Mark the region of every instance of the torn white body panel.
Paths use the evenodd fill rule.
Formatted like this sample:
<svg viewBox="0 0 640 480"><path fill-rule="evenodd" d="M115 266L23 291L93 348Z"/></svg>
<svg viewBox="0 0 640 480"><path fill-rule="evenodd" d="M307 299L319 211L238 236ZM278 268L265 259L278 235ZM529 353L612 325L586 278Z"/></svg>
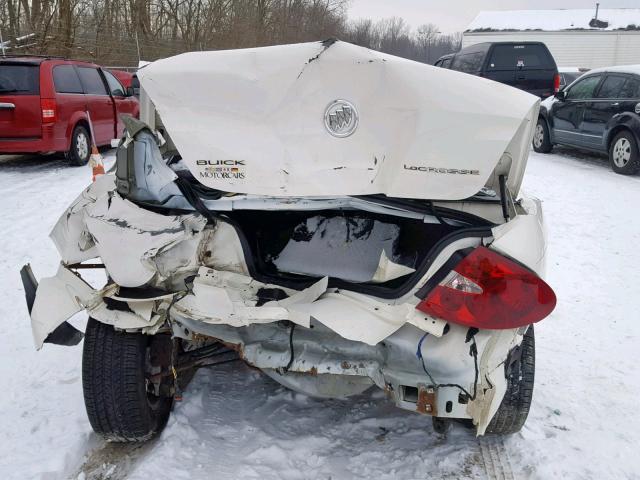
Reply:
<svg viewBox="0 0 640 480"><path fill-rule="evenodd" d="M300 292L288 290L289 296L283 300L266 302L262 305L256 305L258 297L258 290L266 288L281 288L277 286L260 283L247 276L231 272L224 272L202 267L194 281L192 293L179 300L174 306L176 311L208 323L218 323L238 327L258 323L267 323L282 320L288 320L305 327L309 327L310 316L300 309L318 299L327 289L327 278L322 279L310 287Z"/></svg>
<svg viewBox="0 0 640 480"><path fill-rule="evenodd" d="M60 218L51 232L50 236L57 248L63 262L70 264L77 263L98 256L94 240L86 229L85 220L85 212L95 203L98 198L102 198L115 188L114 175L103 175L83 191Z"/></svg>
<svg viewBox="0 0 640 480"><path fill-rule="evenodd" d="M274 196L324 196L383 194L394 197L455 200L471 197L486 185L497 191L497 175L506 174L508 187L515 195L519 190L538 113L539 99L525 92L478 77L425 65L342 42L318 42L242 50L187 53L155 62L138 72L143 91L152 101L174 143L193 175L207 187L229 192ZM325 117L336 100L346 101L357 118L357 128L347 137L335 137L326 128Z"/></svg>
<svg viewBox="0 0 640 480"><path fill-rule="evenodd" d="M47 336L61 324L75 314L85 309L89 315L101 322L116 326L121 329L145 329L152 327L160 321L160 317L154 314L155 301L139 300L128 305L131 311L126 311L109 308L103 298L116 297L119 287L114 284L109 284L100 290L94 289L80 277L64 266L60 266L56 276L42 279L38 287L37 294L31 314L32 328L34 342L37 349L41 348Z"/></svg>
<svg viewBox="0 0 640 480"><path fill-rule="evenodd" d="M185 242L201 234L206 221L201 215L166 216L149 212L114 194L101 196L91 209L87 209L86 226L95 240L98 253L108 267L109 274L118 285L129 287L138 287L148 282L159 270L153 262L156 257L182 243L183 251L175 252L173 273L182 266L188 265L197 253L198 242Z"/></svg>

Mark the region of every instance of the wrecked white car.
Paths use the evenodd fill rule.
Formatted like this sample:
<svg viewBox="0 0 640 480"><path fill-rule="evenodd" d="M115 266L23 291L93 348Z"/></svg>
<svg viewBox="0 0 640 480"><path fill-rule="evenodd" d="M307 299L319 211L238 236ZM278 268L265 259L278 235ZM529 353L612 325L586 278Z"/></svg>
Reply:
<svg viewBox="0 0 640 480"><path fill-rule="evenodd" d="M62 260L58 273L37 283L28 265L22 272L37 349L46 343L78 344L83 335L66 320L84 309L90 317L84 334L83 383L87 412L94 430L110 441L144 441L163 428L173 402L195 367L241 359L292 390L318 397L349 397L375 386L385 391L397 407L433 416L436 429L442 430L452 418L474 425L478 434L517 432L524 424L530 406L534 374L534 324L551 313L557 299L544 280L545 242L541 203L521 194L520 187L538 114L539 99L521 91L476 77L408 61L341 42L329 41L244 50L188 53L153 63L140 71L144 122L127 119L127 132L118 149L115 173L99 177L64 213L51 233ZM90 268L105 269L106 285L94 288L80 274Z"/></svg>

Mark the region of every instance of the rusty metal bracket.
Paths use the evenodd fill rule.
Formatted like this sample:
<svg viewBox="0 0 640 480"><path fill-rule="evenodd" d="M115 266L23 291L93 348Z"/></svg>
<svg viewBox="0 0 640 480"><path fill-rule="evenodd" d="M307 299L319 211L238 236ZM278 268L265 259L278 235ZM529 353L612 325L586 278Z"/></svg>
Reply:
<svg viewBox="0 0 640 480"><path fill-rule="evenodd" d="M420 386L419 389L417 405L417 410L419 413L437 416L437 389L432 386Z"/></svg>

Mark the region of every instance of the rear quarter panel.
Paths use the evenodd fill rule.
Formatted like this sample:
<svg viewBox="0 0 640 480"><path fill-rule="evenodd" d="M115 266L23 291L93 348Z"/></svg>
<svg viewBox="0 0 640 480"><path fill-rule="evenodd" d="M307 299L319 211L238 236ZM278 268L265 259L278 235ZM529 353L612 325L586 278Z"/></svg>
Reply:
<svg viewBox="0 0 640 480"><path fill-rule="evenodd" d="M631 131L634 135L638 144L640 144L640 116L631 112L625 112L614 116L606 123L604 138L604 145L608 148L609 144L621 129L624 128Z"/></svg>
<svg viewBox="0 0 640 480"><path fill-rule="evenodd" d="M519 214L508 222L498 226L492 229L494 239L489 248L518 261L532 270L541 277L544 277L546 270L546 233L540 199L523 195L520 199Z"/></svg>

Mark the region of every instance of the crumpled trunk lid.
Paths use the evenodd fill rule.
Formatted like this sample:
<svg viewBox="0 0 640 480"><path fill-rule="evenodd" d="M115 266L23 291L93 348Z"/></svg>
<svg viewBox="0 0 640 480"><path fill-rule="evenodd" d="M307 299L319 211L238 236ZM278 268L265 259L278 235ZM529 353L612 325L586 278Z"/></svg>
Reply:
<svg viewBox="0 0 640 480"><path fill-rule="evenodd" d="M417 63L342 42L320 42L242 50L187 53L152 63L138 72L143 89L151 99L169 135L193 175L205 186L222 191L273 196L326 196L384 194L390 197L458 200L473 196L485 186L498 191L498 176L505 175L512 195L520 189L540 100L524 92L474 76Z"/></svg>

